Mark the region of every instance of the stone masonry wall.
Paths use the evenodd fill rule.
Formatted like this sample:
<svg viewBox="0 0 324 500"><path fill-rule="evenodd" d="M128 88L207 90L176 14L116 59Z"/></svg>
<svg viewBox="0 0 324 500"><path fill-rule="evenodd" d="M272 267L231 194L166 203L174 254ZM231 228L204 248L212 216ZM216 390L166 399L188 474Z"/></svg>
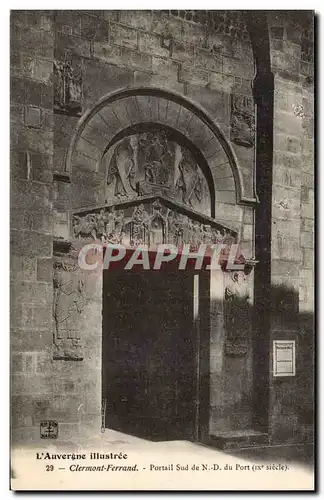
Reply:
<svg viewBox="0 0 324 500"><path fill-rule="evenodd" d="M52 326L52 182L53 156L53 97L52 82L54 45L52 15L50 12L14 11L11 15L11 196L11 366L12 437L14 441L21 438L25 441L39 437L39 421L47 416L51 408L53 380L51 370Z"/></svg>
<svg viewBox="0 0 324 500"><path fill-rule="evenodd" d="M313 407L313 358L314 354L313 303L313 272L314 170L313 143L314 139L313 118L313 13L306 12L303 20L287 13L269 14L269 26L271 41L271 61L275 79L274 120L274 153L272 199L272 314L271 339L296 340L296 376L270 380L270 431L271 441L275 443L288 442L300 442L311 438Z"/></svg>

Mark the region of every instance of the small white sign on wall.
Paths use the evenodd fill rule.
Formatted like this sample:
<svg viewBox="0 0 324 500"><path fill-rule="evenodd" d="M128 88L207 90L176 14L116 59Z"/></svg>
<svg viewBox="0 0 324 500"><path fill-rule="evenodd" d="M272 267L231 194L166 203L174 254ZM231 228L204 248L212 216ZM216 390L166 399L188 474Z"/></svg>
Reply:
<svg viewBox="0 0 324 500"><path fill-rule="evenodd" d="M273 340L273 374L275 377L292 376L296 376L295 349L295 340Z"/></svg>

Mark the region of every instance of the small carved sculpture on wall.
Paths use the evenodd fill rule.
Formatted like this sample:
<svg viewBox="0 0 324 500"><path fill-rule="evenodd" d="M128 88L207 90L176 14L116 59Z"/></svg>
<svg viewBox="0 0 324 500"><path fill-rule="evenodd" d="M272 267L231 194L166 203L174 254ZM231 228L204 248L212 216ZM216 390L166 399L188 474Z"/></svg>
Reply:
<svg viewBox="0 0 324 500"><path fill-rule="evenodd" d="M253 99L254 98L238 94L231 94L231 116L230 123L231 127L230 134L231 141L232 141L239 145L247 147L252 147L254 143L254 135L255 131L254 120L254 106Z"/></svg>
<svg viewBox="0 0 324 500"><path fill-rule="evenodd" d="M82 110L82 73L80 63L71 57L63 61L54 60L54 104L55 108L61 111L69 112L75 114L79 114Z"/></svg>
<svg viewBox="0 0 324 500"><path fill-rule="evenodd" d="M79 322L79 318L85 306L84 287L84 282L75 272L77 268L76 264L65 263L57 260L54 264L53 287L54 295L53 302L54 333L53 338L55 350L54 353L54 359L58 359L83 360Z"/></svg>

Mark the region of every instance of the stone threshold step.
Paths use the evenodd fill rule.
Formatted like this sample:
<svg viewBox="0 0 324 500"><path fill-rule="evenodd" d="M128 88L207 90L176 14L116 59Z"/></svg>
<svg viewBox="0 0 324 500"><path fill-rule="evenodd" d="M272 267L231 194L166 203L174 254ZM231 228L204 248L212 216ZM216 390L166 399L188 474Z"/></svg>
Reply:
<svg viewBox="0 0 324 500"><path fill-rule="evenodd" d="M223 449L237 449L257 446L268 445L268 434L250 429L244 429L246 430L220 431L215 432L209 436L209 444L218 448Z"/></svg>

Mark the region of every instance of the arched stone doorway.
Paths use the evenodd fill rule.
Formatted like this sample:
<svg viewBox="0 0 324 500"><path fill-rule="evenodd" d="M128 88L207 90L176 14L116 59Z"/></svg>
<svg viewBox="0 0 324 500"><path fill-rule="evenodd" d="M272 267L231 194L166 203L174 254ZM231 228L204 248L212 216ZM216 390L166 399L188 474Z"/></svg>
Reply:
<svg viewBox="0 0 324 500"><path fill-rule="evenodd" d="M232 147L215 122L200 108L184 97L159 89L141 88L118 91L104 98L81 118L69 148L65 174L71 181L71 193L77 179L84 171L97 187L86 190L80 204L79 191L68 198L69 239L76 248L93 241L122 243L134 248L138 244L172 243L177 246L187 243L192 245L234 242L250 227L254 201L252 168L250 178L242 176ZM85 305L73 339L58 339L57 359L87 359L89 378L94 378L91 357L94 348L100 355L100 390L96 379L91 396L92 406L86 409L93 427L100 417L102 426L131 425L131 432L137 432L148 397L144 397L147 387L142 379L138 386L138 398L126 412L123 425L122 418L127 406L121 402L121 391L114 392L120 379L124 388L128 385L123 377L134 379L134 373L144 373L152 359L151 384L151 397L160 413L151 417L150 433L154 434L153 422L160 421L156 429L157 437L207 440L220 421L227 376L234 371L248 373L243 388L239 387L238 400L243 390L249 392L251 365L249 335L246 328L239 339L242 343L239 350L235 350L231 338L227 343L224 306L226 279L223 272L200 271L190 268L185 272L175 269L170 265L161 279L151 271L125 275L127 271L106 278L104 273L97 274L94 279L79 270L74 271L84 283ZM185 368L177 372L176 388L167 396L164 392L170 384L152 383L163 369L153 361L159 360L163 351L175 353L176 366ZM123 369L116 375L116 364L110 360L119 359L121 368L128 363L129 349L120 345L134 333L129 330L132 323L143 333L131 347L137 354L137 367L131 375ZM116 313L124 291L128 300L126 312L134 311L132 319L119 321L117 313L105 320L105 294L110 296ZM144 290L153 300L148 311L148 300L138 300L133 288L140 280L145 282ZM65 280L69 281L70 275L61 252L56 259L58 267L64 265ZM145 356L145 349L138 350L139 343L144 347L155 334L156 339ZM113 323L115 330L124 331L117 344L111 331ZM149 330L154 321L158 324L165 320L165 328L155 327L153 336ZM187 428L176 418L187 413ZM148 319L145 329L140 323L143 310ZM91 341L81 339L87 330L91 331ZM117 284L123 283L118 293L111 295ZM226 360L226 356L240 356L240 360ZM168 437L168 432L173 426L177 434ZM104 325L101 336L97 330L102 324L102 310ZM107 397L108 379L113 390ZM195 314L199 314L199 332L196 323ZM110 406L112 401L118 402L119 408ZM158 343L161 338L165 341L170 340L171 344ZM165 422L173 420L174 425L165 426ZM251 288L253 280L250 276L247 285ZM198 310L197 303L196 289L199 289ZM252 249L247 258L254 258ZM165 336L165 329L174 334ZM191 346L187 351L182 347L187 344ZM163 378L170 378L170 369ZM176 407L181 400L185 407ZM167 290L173 290L171 300ZM169 307L170 301L178 306ZM164 368L173 364L169 361Z"/></svg>

